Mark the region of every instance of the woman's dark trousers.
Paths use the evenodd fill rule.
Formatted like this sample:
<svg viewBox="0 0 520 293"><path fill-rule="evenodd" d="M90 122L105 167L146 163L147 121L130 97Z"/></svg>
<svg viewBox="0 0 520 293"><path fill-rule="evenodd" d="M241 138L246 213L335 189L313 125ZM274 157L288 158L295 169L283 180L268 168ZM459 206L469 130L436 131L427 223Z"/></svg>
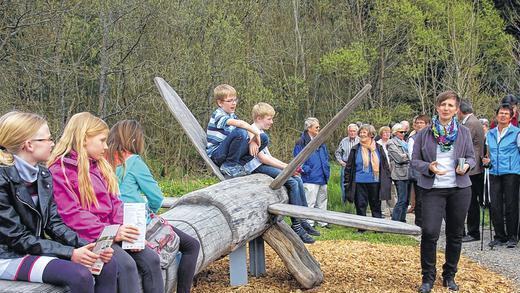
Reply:
<svg viewBox="0 0 520 293"><path fill-rule="evenodd" d="M504 242L509 240L514 241L518 240L519 203L519 175L513 174L507 174L498 176L490 175L490 187L491 213L493 226L495 230L495 239ZM504 225L504 216L505 218L505 228Z"/></svg>
<svg viewBox="0 0 520 293"><path fill-rule="evenodd" d="M480 216L481 210L480 208L483 202L483 193L484 183L483 185L484 177L484 173L480 173L473 175L469 176L472 183L471 189L472 191L472 195L470 205L468 212L466 221L467 229L467 234L471 236L476 239L480 239Z"/></svg>
<svg viewBox="0 0 520 293"><path fill-rule="evenodd" d="M381 205L381 200L379 199L379 195L380 183L356 183L355 197L354 200L357 215L366 216L367 205L370 205L370 209L373 217L378 218L382 218Z"/></svg>
<svg viewBox="0 0 520 293"><path fill-rule="evenodd" d="M420 249L421 255L421 265L423 282L427 282L433 284L436 278L436 250L442 221L445 217L446 227L445 263L443 266L443 278L447 279L454 278L457 271L458 262L460 257L464 227L464 221L469 207L471 196L471 187L461 188L453 188L422 189L422 233Z"/></svg>

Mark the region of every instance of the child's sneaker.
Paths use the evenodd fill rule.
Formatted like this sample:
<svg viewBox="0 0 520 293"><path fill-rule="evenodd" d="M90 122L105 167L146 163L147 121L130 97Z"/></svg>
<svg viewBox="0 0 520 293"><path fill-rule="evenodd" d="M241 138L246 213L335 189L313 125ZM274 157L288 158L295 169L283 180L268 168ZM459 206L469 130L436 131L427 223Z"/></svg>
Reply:
<svg viewBox="0 0 520 293"><path fill-rule="evenodd" d="M225 162L221 165L220 170L225 177L229 178L233 178L247 175L247 173L242 165L234 163L231 163Z"/></svg>
<svg viewBox="0 0 520 293"><path fill-rule="evenodd" d="M308 220L303 219L302 221L301 219L301 225L304 230L310 235L315 236L319 236L321 235L320 232L313 228L307 221Z"/></svg>

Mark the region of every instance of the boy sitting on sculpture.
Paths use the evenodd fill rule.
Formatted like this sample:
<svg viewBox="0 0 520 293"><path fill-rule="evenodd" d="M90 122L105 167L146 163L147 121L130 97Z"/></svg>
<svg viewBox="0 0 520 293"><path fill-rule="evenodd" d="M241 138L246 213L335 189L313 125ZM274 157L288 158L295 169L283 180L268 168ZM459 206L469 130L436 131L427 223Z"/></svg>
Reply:
<svg viewBox="0 0 520 293"><path fill-rule="evenodd" d="M215 164L220 167L221 172L228 177L236 177L246 175L243 165L252 159L261 150L267 145L268 139L266 135L261 135L258 130L253 129L251 125L243 120L239 120L235 112L238 101L236 91L232 86L225 84L221 84L214 88L214 98L218 107L212 114L207 129L207 141L206 152Z"/></svg>
<svg viewBox="0 0 520 293"><path fill-rule="evenodd" d="M245 165L246 173L260 173L265 174L273 178L277 177L287 165L287 164L272 156L266 146L251 160ZM254 123L251 126L255 132L259 132L262 136L269 137L263 132L272 126L275 113L274 108L269 104L261 102L255 105L252 111L252 115ZM289 198L289 203L294 205L307 206L306 198L302 180L299 176L300 171L296 171L294 175L287 180L284 185L287 189ZM302 240L305 243L314 243L315 241L310 235L320 236L320 233L310 226L307 221L291 217L291 227Z"/></svg>

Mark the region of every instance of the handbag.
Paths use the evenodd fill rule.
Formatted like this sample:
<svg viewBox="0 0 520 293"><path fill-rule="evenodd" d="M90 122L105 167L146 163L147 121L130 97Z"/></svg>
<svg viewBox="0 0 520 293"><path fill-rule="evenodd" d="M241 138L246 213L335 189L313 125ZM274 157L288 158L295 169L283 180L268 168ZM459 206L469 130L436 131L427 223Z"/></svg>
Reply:
<svg viewBox="0 0 520 293"><path fill-rule="evenodd" d="M157 215L151 213L150 216L151 220L147 226L146 233L147 246L158 253L160 260L161 269L166 269L174 261L179 248L180 239L174 231L173 226L168 221Z"/></svg>

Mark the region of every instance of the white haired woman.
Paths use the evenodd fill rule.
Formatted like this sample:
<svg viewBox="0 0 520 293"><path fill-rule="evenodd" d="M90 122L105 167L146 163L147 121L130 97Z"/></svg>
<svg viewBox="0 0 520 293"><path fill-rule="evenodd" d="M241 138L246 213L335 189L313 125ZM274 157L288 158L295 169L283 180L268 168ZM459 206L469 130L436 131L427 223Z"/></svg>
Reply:
<svg viewBox="0 0 520 293"><path fill-rule="evenodd" d="M330 174L330 168L327 148L325 144L321 144L312 154L302 166L303 172L301 175L305 191L308 207L318 208L325 210L327 209L327 184ZM296 143L292 154L296 157L312 139L318 135L320 128L319 120L313 117L310 117L305 120L304 125L305 129L300 138ZM320 226L324 227L328 227L327 223L320 223ZM313 226L314 222L309 220L309 223Z"/></svg>
<svg viewBox="0 0 520 293"><path fill-rule="evenodd" d="M410 161L408 149L408 145L404 139L406 132L405 128L402 124L398 123L392 127L393 138L388 142L387 146L390 164L391 173L391 177L396 187L397 195L397 202L392 213L392 220L397 221L405 222L408 204L409 164Z"/></svg>
<svg viewBox="0 0 520 293"><path fill-rule="evenodd" d="M390 172L385 152L380 144L375 143L374 137L376 132L373 126L369 125L362 125L359 129L358 134L360 138L360 143L351 149L345 168L344 180L345 184L344 188L347 192L347 201L354 202L357 215L366 216L367 207L369 206L373 217L382 218L381 205L381 200L390 200L391 183Z"/></svg>

